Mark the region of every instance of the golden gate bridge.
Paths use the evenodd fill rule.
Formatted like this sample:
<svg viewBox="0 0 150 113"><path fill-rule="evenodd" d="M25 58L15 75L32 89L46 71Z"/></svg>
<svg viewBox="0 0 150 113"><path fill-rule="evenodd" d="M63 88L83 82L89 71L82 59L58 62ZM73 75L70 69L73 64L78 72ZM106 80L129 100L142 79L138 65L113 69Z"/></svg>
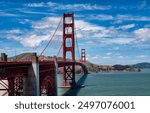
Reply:
<svg viewBox="0 0 150 113"><path fill-rule="evenodd" d="M63 16L60 21L57 27L52 36L43 50L40 55L41 56L47 48L53 39L57 31L59 26L63 19L62 43L57 55L54 60L45 60L40 59L38 55L36 53L32 53L32 56L31 61L7 61L7 56L5 53L1 53L0 58L0 94L4 96L4 95L15 96L26 96L24 95L31 96L53 96L57 95L57 81L56 77L57 73L57 69L61 67L63 68L62 79L62 87L76 87L77 85L76 79L75 76L75 65L77 65L81 66L83 72L86 74L88 73L86 66L86 54L85 49L81 49L81 59L77 60L75 58L75 42L78 43L75 39L75 32L74 28L75 24L74 19L74 15L73 13L71 14L63 14ZM57 59L59 53L62 48L63 52L62 59L61 61ZM71 54L71 56L68 60L67 56L67 52ZM68 40L70 41L70 45L66 45ZM70 19L70 21L69 22L66 20Z"/></svg>

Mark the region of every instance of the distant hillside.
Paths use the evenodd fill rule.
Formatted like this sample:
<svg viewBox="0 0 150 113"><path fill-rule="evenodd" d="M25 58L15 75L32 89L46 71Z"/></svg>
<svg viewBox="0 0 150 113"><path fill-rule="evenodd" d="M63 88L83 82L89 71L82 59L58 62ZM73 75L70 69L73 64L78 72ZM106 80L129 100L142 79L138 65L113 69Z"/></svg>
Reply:
<svg viewBox="0 0 150 113"><path fill-rule="evenodd" d="M99 72L99 65L89 62L87 62L87 68L90 73L95 72Z"/></svg>
<svg viewBox="0 0 150 113"><path fill-rule="evenodd" d="M8 61L32 61L32 57L33 53L23 53L9 58L8 57Z"/></svg>
<svg viewBox="0 0 150 113"><path fill-rule="evenodd" d="M127 70L126 69L131 67L127 65L113 65L112 68L113 66L114 70L119 70L119 71L123 70Z"/></svg>
<svg viewBox="0 0 150 113"><path fill-rule="evenodd" d="M8 61L32 61L32 59L33 53L24 53L8 58ZM87 67L90 73L91 72L98 72L99 68L98 70L98 65L88 62L87 63ZM54 60L54 57L52 56L40 56L39 59L39 60L43 61L41 60ZM80 72L80 66L76 66L76 72ZM61 61L62 59L62 57L58 57L57 60Z"/></svg>
<svg viewBox="0 0 150 113"><path fill-rule="evenodd" d="M113 71L116 70L120 71L124 70L131 71L136 71L132 69L135 68L140 69L145 68L150 68L150 63L140 63L133 65L127 66L129 65L122 66L124 65L112 65L114 66L108 65L98 65L87 61L87 68L90 73L105 72ZM33 53L23 53L19 55L17 55L13 57L8 58L8 61L32 61L32 59ZM41 60L54 60L54 57L52 56L40 56L39 59L39 60L43 61ZM78 72L79 71L80 73L80 68L79 66L76 66L76 72ZM60 57L56 60L62 60L62 57Z"/></svg>
<svg viewBox="0 0 150 113"><path fill-rule="evenodd" d="M23 53L9 58L8 57L8 61L32 61L32 59L33 53ZM47 56L41 55L43 56L38 56L39 60L42 60L40 61L45 60L53 60L54 58L55 57ZM59 57L58 56L58 60L61 60L63 58Z"/></svg>
<svg viewBox="0 0 150 113"><path fill-rule="evenodd" d="M150 63L144 62L145 63L140 63L132 65L132 67L137 68L143 69L144 68L150 68Z"/></svg>

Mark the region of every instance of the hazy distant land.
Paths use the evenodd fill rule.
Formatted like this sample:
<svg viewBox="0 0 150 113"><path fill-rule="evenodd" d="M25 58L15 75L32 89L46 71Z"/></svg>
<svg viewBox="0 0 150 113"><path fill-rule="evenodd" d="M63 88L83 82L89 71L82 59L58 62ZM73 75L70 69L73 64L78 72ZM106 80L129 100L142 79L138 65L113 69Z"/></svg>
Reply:
<svg viewBox="0 0 150 113"><path fill-rule="evenodd" d="M101 72L139 72L142 70L140 69L146 68L150 68L150 63L144 62L146 63L141 63L130 65L122 65L118 64L114 65L98 65L93 63L87 62L87 67L89 72L93 73L94 71L94 73ZM30 61L31 59L32 53L25 53L9 58L9 61ZM49 60L51 60L55 58L53 57L47 56L46 58L46 56L42 56L42 59ZM77 68L76 71L76 72L80 72L79 69L81 68L77 67L75 68ZM57 59L62 60L62 58L60 57Z"/></svg>

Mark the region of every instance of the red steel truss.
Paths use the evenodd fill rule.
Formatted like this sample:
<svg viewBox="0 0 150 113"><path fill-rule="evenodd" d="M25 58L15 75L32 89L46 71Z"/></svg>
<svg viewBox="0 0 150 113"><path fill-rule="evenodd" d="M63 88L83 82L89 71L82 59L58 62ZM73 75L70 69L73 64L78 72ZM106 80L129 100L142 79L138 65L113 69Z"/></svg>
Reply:
<svg viewBox="0 0 150 113"><path fill-rule="evenodd" d="M40 95L43 96L52 96L57 95L57 91L56 76L56 71L54 62L50 62L46 61L48 62L40 62L39 68L40 70Z"/></svg>
<svg viewBox="0 0 150 113"><path fill-rule="evenodd" d="M2 95L17 96L19 96L23 95L23 77L27 75L28 71L28 66L31 65L31 62L0 62L0 84L1 86L0 91L3 91L3 93Z"/></svg>
<svg viewBox="0 0 150 113"><path fill-rule="evenodd" d="M32 62L0 62L0 91L1 92L0 94L4 96L4 95L13 96L20 96L24 95L23 92L23 81L25 76L27 76L28 72L28 68L31 66ZM40 95L44 95L51 96L57 95L56 75L56 74L54 61L42 61L44 62L39 62L39 66L40 84Z"/></svg>

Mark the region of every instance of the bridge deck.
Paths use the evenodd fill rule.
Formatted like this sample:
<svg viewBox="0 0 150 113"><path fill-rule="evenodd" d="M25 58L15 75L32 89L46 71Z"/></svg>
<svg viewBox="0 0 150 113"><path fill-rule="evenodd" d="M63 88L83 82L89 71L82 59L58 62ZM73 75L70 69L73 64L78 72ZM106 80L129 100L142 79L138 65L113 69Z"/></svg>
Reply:
<svg viewBox="0 0 150 113"><path fill-rule="evenodd" d="M56 79L56 68L55 61L40 61L36 62L28 61L23 61L15 62L17 61L12 62L0 62L0 84L6 87L2 88L0 86L0 90L8 91L3 94L14 95L23 95L23 93L24 87L27 92L26 95L29 95L33 93L28 94L28 92L29 92L33 91L31 87L35 87L35 78L36 76L33 70L33 68L38 69L39 73L40 93L42 95L56 95L57 90ZM79 65L85 70L83 71L87 73L85 65L79 62L67 61L58 61L57 64L58 68L70 65ZM8 81L7 84L2 81L4 80ZM33 66L37 65L40 68L36 68ZM12 89L12 87L16 88L14 89ZM26 80L24 79L25 77L26 79ZM39 65L36 64L38 63ZM45 91L46 88L46 93ZM18 92L21 91L23 92ZM25 83L27 84L24 84ZM13 86L12 85L13 83ZM13 93L14 91L14 94Z"/></svg>

